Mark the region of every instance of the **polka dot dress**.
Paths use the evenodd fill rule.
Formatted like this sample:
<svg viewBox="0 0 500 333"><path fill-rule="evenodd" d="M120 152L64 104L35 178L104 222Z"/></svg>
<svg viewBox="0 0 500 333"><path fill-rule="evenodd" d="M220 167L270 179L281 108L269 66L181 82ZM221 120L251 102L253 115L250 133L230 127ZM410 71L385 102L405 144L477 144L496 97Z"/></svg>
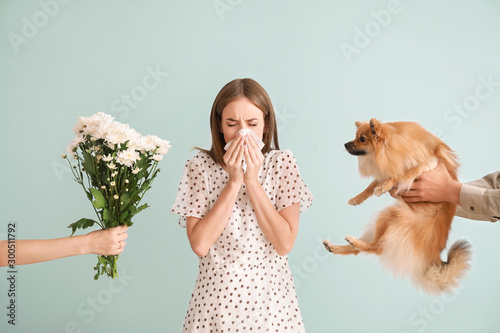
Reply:
<svg viewBox="0 0 500 333"><path fill-rule="evenodd" d="M244 183L238 194L231 216L225 229L204 258L200 256L198 277L192 295L184 323L183 332L208 332L212 333L239 332L304 332L304 328L291 273L286 256L279 256L273 246L260 229ZM200 152L186 163L172 212L180 216L179 224L185 228L187 216L202 218L213 206L228 181L229 175L204 152ZM302 179L295 159L290 150L274 150L267 153L259 174L259 179L269 199L278 211L300 201L301 212L310 207L313 198Z"/></svg>

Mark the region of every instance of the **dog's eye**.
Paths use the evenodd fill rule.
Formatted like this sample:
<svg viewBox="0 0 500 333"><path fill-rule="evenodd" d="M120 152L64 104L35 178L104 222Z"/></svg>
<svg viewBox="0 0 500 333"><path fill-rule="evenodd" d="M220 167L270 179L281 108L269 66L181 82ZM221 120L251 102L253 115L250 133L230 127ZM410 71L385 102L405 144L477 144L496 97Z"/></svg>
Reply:
<svg viewBox="0 0 500 333"><path fill-rule="evenodd" d="M361 140L359 141L363 143L366 142L366 138L364 136L360 136L359 140Z"/></svg>

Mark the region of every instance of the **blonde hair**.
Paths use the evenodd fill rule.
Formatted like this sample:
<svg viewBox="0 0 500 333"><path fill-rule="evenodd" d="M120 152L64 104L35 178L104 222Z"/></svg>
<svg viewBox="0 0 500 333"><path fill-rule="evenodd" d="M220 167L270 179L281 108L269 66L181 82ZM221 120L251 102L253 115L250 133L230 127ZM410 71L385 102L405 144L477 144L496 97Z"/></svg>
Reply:
<svg viewBox="0 0 500 333"><path fill-rule="evenodd" d="M276 119L274 109L268 94L262 86L254 80L249 78L236 79L226 84L219 92L214 101L210 116L210 124L212 140L212 146L210 150L194 147L205 152L218 164L225 165L223 159L225 142L223 134L221 131L222 113L223 109L231 102L241 97L245 97L263 112L265 125L263 138L264 146L262 150L264 154L279 147Z"/></svg>

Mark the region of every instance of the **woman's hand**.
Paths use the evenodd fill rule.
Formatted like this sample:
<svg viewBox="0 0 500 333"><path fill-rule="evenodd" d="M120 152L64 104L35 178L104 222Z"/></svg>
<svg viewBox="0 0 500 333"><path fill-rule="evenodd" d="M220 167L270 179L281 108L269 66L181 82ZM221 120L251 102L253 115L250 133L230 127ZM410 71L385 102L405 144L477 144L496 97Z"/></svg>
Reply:
<svg viewBox="0 0 500 333"><path fill-rule="evenodd" d="M244 175L244 180L245 184L247 184L254 181L259 182L258 177L258 173L264 160L264 156L252 136L248 135L245 139L244 151L247 168L246 172Z"/></svg>
<svg viewBox="0 0 500 333"><path fill-rule="evenodd" d="M229 181L240 185L243 181L243 177L244 175L242 167L242 162L244 151L243 144L244 140L240 132L236 137L226 153L225 153L223 158L229 175Z"/></svg>
<svg viewBox="0 0 500 333"><path fill-rule="evenodd" d="M86 238L87 248L87 252L89 253L101 255L116 255L122 253L126 244L125 239L129 236L126 232L128 228L127 226L120 226L104 230L99 230L91 232L84 236Z"/></svg>

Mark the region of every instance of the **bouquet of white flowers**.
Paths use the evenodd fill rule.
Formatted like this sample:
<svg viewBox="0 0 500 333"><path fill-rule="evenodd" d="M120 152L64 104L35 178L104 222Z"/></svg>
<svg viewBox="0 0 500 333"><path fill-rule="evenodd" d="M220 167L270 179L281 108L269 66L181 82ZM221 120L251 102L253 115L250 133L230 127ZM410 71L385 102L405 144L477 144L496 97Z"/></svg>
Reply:
<svg viewBox="0 0 500 333"><path fill-rule="evenodd" d="M157 166L159 162L171 147L167 141L151 135L143 136L128 125L117 122L109 115L100 112L90 117L80 117L73 129L76 137L67 148L67 152L77 162L74 167L66 154L62 155L69 163L74 176L74 180L82 186L98 217L98 221L87 218L83 218L68 226L74 234L77 229L85 229L97 223L103 230L121 225L132 226L132 217L141 211L149 207L146 203L139 206L141 200L160 170ZM116 263L118 255L98 256L94 280L105 273L113 279L118 276Z"/></svg>

